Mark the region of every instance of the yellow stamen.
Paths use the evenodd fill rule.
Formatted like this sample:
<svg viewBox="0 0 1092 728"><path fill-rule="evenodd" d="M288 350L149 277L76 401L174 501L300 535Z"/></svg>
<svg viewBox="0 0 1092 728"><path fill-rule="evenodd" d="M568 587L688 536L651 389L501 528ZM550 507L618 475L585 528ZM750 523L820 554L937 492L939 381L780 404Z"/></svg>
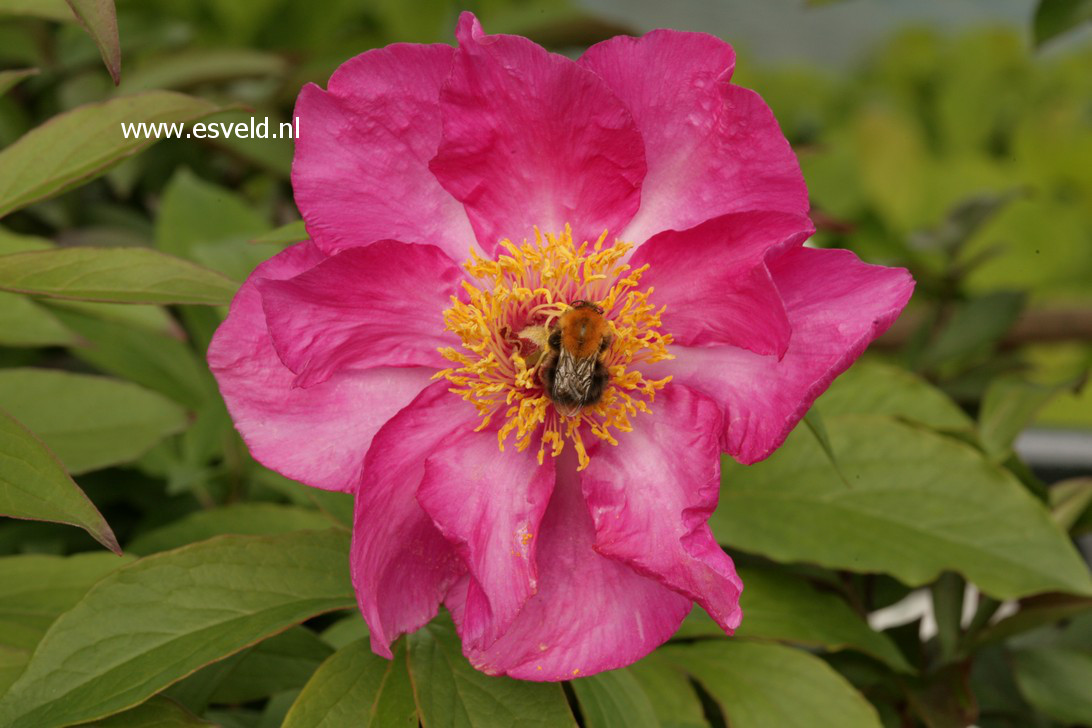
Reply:
<svg viewBox="0 0 1092 728"><path fill-rule="evenodd" d="M587 433L616 446L616 433L632 431L631 418L639 412L651 412L649 405L671 377L653 381L643 377L636 365L673 358L667 350L672 336L660 333L662 308L658 310L648 301L654 289L635 290L647 266L634 269L621 261L633 245L620 240L606 247L606 232L593 244L574 245L569 225L560 235L535 231L535 240L518 246L506 239L499 243L504 252L494 260L485 260L473 250L464 267L476 283L464 283L465 301L452 296L452 306L444 312L445 328L460 337L462 349L440 348L441 355L456 365L435 375L452 383L452 391L474 405L483 419L477 430L486 429L496 416L505 418L497 433L501 451L511 434L519 452L527 449L538 435L538 462L543 464L546 451L556 458L570 440L583 470L590 462L583 436ZM611 376L600 401L571 417L562 416L553 406L538 375L542 357L526 350L529 343L518 335L528 325L550 327L575 300L596 301L602 308L613 338L604 360Z"/></svg>

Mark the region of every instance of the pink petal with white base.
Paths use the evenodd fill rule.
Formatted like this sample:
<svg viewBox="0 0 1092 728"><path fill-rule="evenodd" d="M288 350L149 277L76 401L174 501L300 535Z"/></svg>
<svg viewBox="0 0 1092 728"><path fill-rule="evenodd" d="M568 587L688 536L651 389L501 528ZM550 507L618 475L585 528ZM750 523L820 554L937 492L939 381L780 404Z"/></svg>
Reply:
<svg viewBox="0 0 1092 728"><path fill-rule="evenodd" d="M655 302L667 306L662 318L665 331L670 332L677 344L685 346L733 345L764 355L782 356L787 349L792 332L783 303L765 262L768 254L800 245L815 230L806 216L776 212L745 212L718 217L684 231L668 231L654 236L635 252L629 263L635 267L647 264L651 267L640 280L655 289Z"/></svg>
<svg viewBox="0 0 1092 728"><path fill-rule="evenodd" d="M601 554L620 561L699 603L728 634L740 624L739 596L743 586L730 559L718 545L706 522L717 506L720 484L720 447L721 413L715 402L674 382L655 399L652 416L636 419L634 431L619 439L617 447L599 442L591 453L591 464L579 476L596 531L595 549Z"/></svg>
<svg viewBox="0 0 1092 728"><path fill-rule="evenodd" d="M295 374L284 366L273 347L256 283L296 276L322 262L326 257L308 242L291 247L258 267L236 295L226 321L218 329L208 350L208 362L237 428L258 461L288 477L323 489L351 491L357 486L363 461L374 434L383 423L408 403L428 384L433 369L383 369L337 375L318 386L306 390L294 388Z"/></svg>
<svg viewBox="0 0 1092 728"><path fill-rule="evenodd" d="M288 280L259 282L263 305L276 350L287 367L297 373L296 386L309 387L322 382L338 372L383 367L427 366L439 370L446 362L436 348L457 344L457 339L443 331L442 312L459 289L463 274L457 265L437 247L382 240L369 246L347 250Z"/></svg>
<svg viewBox="0 0 1092 728"><path fill-rule="evenodd" d="M508 631L489 647L481 649L464 639L464 652L475 667L489 674L506 674L519 679L545 681L571 679L625 666L648 654L672 636L692 606L690 600L623 564L595 553L595 530L580 488L575 457L570 448L557 460L557 484L541 525L538 547L539 591L528 600ZM445 601L462 636L470 577L455 584Z"/></svg>
<svg viewBox="0 0 1092 728"><path fill-rule="evenodd" d="M462 630L463 640L486 647L509 627L526 601L537 589L536 549L540 523L554 487L555 471L553 459L537 464L537 450L530 448L520 453L510 446L504 453L498 453L496 431L478 432L468 430L447 440L426 462L424 478L417 494L418 501L448 540L452 542L469 568L471 581L468 587Z"/></svg>
<svg viewBox="0 0 1092 728"><path fill-rule="evenodd" d="M435 616L443 596L466 569L460 558L418 503L415 495L424 475L426 460L451 433L474 428L477 417L474 408L449 392L447 382L438 382L427 388L412 403L390 420L376 435L365 463L364 474L356 499L353 539L350 557L353 582L361 612L369 625L372 648L376 653L391 658L390 644L401 634L418 629Z"/></svg>
<svg viewBox="0 0 1092 728"><path fill-rule="evenodd" d="M735 60L731 46L710 35L658 29L640 38L618 36L591 47L578 62L604 79L629 109L644 140L648 171L642 190L641 208L621 237L639 244L660 231L684 229L716 216L745 210L777 210L806 215L809 207L806 188L797 160L768 107L755 92L729 84Z"/></svg>
<svg viewBox="0 0 1092 728"><path fill-rule="evenodd" d="M745 465L762 460L778 447L815 400L898 316L912 294L914 283L907 270L864 264L850 251L795 248L770 261L770 269L786 307L793 333L789 348L781 361L735 347L674 347L675 360L647 366L650 376L671 374L677 382L706 393L721 405L726 414L721 446Z"/></svg>
<svg viewBox="0 0 1092 728"><path fill-rule="evenodd" d="M500 239L508 238L518 243L533 234L533 227L558 233L571 222L575 240L595 239L606 229L617 232L637 210L645 167L642 141L626 108L598 77L562 56L549 53L526 38L508 35L485 35L474 15L463 13L456 32L460 44L453 71L441 93L443 140L431 168L444 187L465 205L482 248L490 254Z"/></svg>
<svg viewBox="0 0 1092 728"><path fill-rule="evenodd" d="M435 244L454 257L463 258L475 240L463 207L442 188L427 167L439 146L441 128L439 112L439 88L451 69L453 49L445 45L396 44L385 48L370 50L344 63L331 77L327 92L312 84L303 87L295 109L299 130L292 172L293 190L308 230L318 247L329 253L386 239Z"/></svg>

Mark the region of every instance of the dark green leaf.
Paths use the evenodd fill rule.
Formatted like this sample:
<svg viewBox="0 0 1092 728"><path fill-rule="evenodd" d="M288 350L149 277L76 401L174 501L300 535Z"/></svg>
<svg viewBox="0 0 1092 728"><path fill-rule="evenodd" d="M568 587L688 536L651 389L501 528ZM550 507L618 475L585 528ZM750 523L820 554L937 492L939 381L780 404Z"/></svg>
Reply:
<svg viewBox="0 0 1092 728"><path fill-rule="evenodd" d="M705 718L701 701L688 678L684 673L673 668L670 662L662 659L655 653L626 669L642 686L660 724L664 728L709 728L709 723Z"/></svg>
<svg viewBox="0 0 1092 728"><path fill-rule="evenodd" d="M1092 594L1088 571L1065 534L1051 520L1048 513L1009 472L987 461L966 444L883 417L847 416L827 418L827 429L841 469L853 487L847 488L809 433L795 433L768 461L746 468L726 463L721 502L710 522L720 542L784 562L807 562L861 572L885 572L912 586L928 583L945 570L958 571L990 595L1005 599L1054 590Z"/></svg>
<svg viewBox="0 0 1092 728"><path fill-rule="evenodd" d="M39 74L38 68L0 71L0 97L24 79Z"/></svg>
<svg viewBox="0 0 1092 728"><path fill-rule="evenodd" d="M131 384L107 378L46 369L2 369L0 373L0 405L38 435L58 455L70 473L81 473L135 460L164 437L182 430L186 424L185 412L177 405L156 394Z"/></svg>
<svg viewBox="0 0 1092 728"><path fill-rule="evenodd" d="M982 401L979 417L980 422L979 431L981 443L989 456L996 462L1003 462L1011 453L1011 445L1022 430L1031 423L1037 412L1055 396L1068 388L1072 388L1072 384L1050 386L1038 384L1015 377L999 377L991 382Z"/></svg>
<svg viewBox="0 0 1092 728"><path fill-rule="evenodd" d="M393 647L393 660L387 660L372 653L367 638L348 643L319 667L291 707L283 724L284 728L338 728L349 725L365 728L417 728L418 718L406 661L405 640L400 641Z"/></svg>
<svg viewBox="0 0 1092 728"><path fill-rule="evenodd" d="M121 62L121 54L116 13L113 0L66 0L80 23L92 38L99 50L105 64L115 85L120 84Z"/></svg>
<svg viewBox="0 0 1092 728"><path fill-rule="evenodd" d="M624 668L572 681L571 685L579 701L586 728L656 728L660 725L653 707L640 682Z"/></svg>
<svg viewBox="0 0 1092 728"><path fill-rule="evenodd" d="M113 533L103 517L79 487L72 481L55 455L28 429L4 411L0 409L0 481L0 515L23 519L38 520L70 524L82 528L108 549L120 554L120 549Z"/></svg>
<svg viewBox="0 0 1092 728"><path fill-rule="evenodd" d="M225 536L140 560L102 579L77 605L58 619L43 638L22 676L0 702L0 724L13 728L60 725L97 719L137 704L204 665L217 661L317 614L352 606L355 602L349 582L347 564L348 534L340 529L322 532L302 532L266 537Z"/></svg>
<svg viewBox="0 0 1092 728"><path fill-rule="evenodd" d="M1019 650L1013 654L1016 681L1024 697L1039 710L1057 720L1069 723L1084 725L1092 724L1092 654L1091 650L1060 647Z"/></svg>
<svg viewBox="0 0 1092 728"><path fill-rule="evenodd" d="M301 627L295 627L279 635L275 635L248 650L226 675L222 676L211 696L211 702L225 704L238 704L265 698L286 690L302 688L323 661L333 653L333 649L309 630Z"/></svg>
<svg viewBox="0 0 1092 728"><path fill-rule="evenodd" d="M129 247L125 248L69 248L12 254L0 257L0 289L64 299L121 303L224 305L230 301L239 285L222 275L189 262L148 249Z"/></svg>
<svg viewBox="0 0 1092 728"><path fill-rule="evenodd" d="M997 291L960 304L920 359L919 364L921 368L932 369L945 365L962 363L967 357L985 352L1008 331L1023 309L1025 300L1024 294L1010 291Z"/></svg>
<svg viewBox="0 0 1092 728"><path fill-rule="evenodd" d="M659 654L674 663L677 668L693 676L717 702L732 728L824 728L879 728L880 722L874 708L846 680L823 661L803 651L779 645L732 640L728 641L709 641L662 648Z"/></svg>
<svg viewBox="0 0 1092 728"><path fill-rule="evenodd" d="M1054 38L1067 32L1092 19L1092 0L1040 0L1035 12L1033 24L1036 44L1041 45Z"/></svg>
<svg viewBox="0 0 1092 728"><path fill-rule="evenodd" d="M35 17L58 21L69 21L74 20L71 11L63 0L0 0L0 17L5 15Z"/></svg>
<svg viewBox="0 0 1092 728"><path fill-rule="evenodd" d="M559 684L523 682L503 677L487 676L473 668L461 653L460 644L453 627L448 621L435 620L416 633L409 635L409 662L415 697L422 722L430 728L487 728L517 725L529 728L555 726L573 727L575 723Z"/></svg>
<svg viewBox="0 0 1092 728"><path fill-rule="evenodd" d="M278 75L284 71L286 62L278 56L254 50L239 48L220 49L214 48L204 48L146 60L140 67L127 73L127 77L119 90L126 93L156 89L186 90L198 85L251 77Z"/></svg>
<svg viewBox="0 0 1092 728"><path fill-rule="evenodd" d="M121 123L187 122L215 112L217 107L206 101L171 92L154 91L83 106L61 114L31 131L0 152L0 217L37 201L57 195L102 174L119 162L154 143L156 139L135 135L125 138Z"/></svg>
<svg viewBox="0 0 1092 728"><path fill-rule="evenodd" d="M103 720L84 725L96 728L186 728L190 726L212 726L213 724L194 715L177 703L167 698L157 696L138 706Z"/></svg>
<svg viewBox="0 0 1092 728"><path fill-rule="evenodd" d="M1071 479L1053 484L1049 492L1052 515L1059 526L1065 530L1071 529L1092 506L1092 477Z"/></svg>

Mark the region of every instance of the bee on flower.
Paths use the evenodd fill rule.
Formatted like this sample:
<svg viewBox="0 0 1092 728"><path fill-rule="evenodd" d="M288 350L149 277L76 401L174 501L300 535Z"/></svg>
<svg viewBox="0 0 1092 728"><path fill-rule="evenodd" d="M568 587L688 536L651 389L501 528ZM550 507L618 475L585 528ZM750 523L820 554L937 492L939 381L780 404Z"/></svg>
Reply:
<svg viewBox="0 0 1092 728"><path fill-rule="evenodd" d="M365 53L342 64L325 88L305 86L295 108L301 123L292 174L294 193L311 238L260 265L242 287L209 349L209 361L238 430L259 462L307 485L356 494L351 576L375 652L389 657L398 635L420 628L446 606L455 621L467 657L480 671L534 680L563 680L631 664L670 638L696 602L729 634L740 624L740 578L706 524L719 495L721 453L752 464L776 449L822 391L900 314L914 287L907 271L865 264L850 252L803 247L813 230L800 167L768 108L754 92L729 83L735 60L731 47L710 35L663 30L599 43L574 62L518 36L486 35L473 15L463 14L456 32L458 47L399 44Z"/></svg>

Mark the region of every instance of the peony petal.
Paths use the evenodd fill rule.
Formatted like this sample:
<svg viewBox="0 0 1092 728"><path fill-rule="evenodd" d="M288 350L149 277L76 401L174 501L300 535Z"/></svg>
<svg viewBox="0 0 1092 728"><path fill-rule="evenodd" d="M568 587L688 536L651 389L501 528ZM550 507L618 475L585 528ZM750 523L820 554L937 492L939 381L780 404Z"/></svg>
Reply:
<svg viewBox="0 0 1092 728"><path fill-rule="evenodd" d="M540 530L539 526L554 487L555 471L552 457L539 466L534 447L518 453L513 447L499 453L496 432L476 432L469 428L463 433L450 438L426 461L424 478L417 493L418 501L447 539L453 543L471 572L462 628L463 639L486 647L509 627L526 601L537 589L536 548Z"/></svg>
<svg viewBox="0 0 1092 728"><path fill-rule="evenodd" d="M485 35L473 14L463 12L456 32L460 44L453 71L441 93L443 138L431 168L445 188L465 205L482 248L491 254L500 238L518 242L531 236L536 225L545 232L559 232L570 222L575 241L594 240L605 230L620 231L637 209L645 166L642 141L626 109L599 78L563 56L551 54L525 38L508 35Z"/></svg>
<svg viewBox="0 0 1092 728"><path fill-rule="evenodd" d="M300 126L291 176L295 197L314 243L328 253L389 238L437 245L456 260L465 257L474 239L464 208L438 184L427 165L438 148L440 136L439 90L450 70L454 51L447 45L398 44L366 52L344 63L331 77L327 92L310 83L301 92L294 112Z"/></svg>
<svg viewBox="0 0 1092 728"><path fill-rule="evenodd" d="M596 530L595 548L600 554L620 561L699 603L729 635L739 625L742 615L738 602L742 586L729 556L717 544L706 522L716 507L720 485L720 446L721 414L715 402L678 384L671 384L655 398L652 415L636 417L634 431L619 437L617 447L600 442L590 452L590 466L580 474L583 490Z"/></svg>
<svg viewBox="0 0 1092 728"><path fill-rule="evenodd" d="M746 465L763 459L781 444L820 393L863 352L867 345L890 326L909 299L915 285L907 270L864 264L850 251L795 248L772 260L768 266L783 299L793 332L789 347L782 360L733 347L698 348L673 347L676 359L647 366L646 377L673 375L675 381L706 393L725 408L726 416L722 447Z"/></svg>
<svg viewBox="0 0 1092 728"><path fill-rule="evenodd" d="M806 187L796 159L767 105L754 92L728 83L734 66L734 53L729 45L710 35L658 29L640 38L620 36L592 46L578 62L604 79L629 109L644 140L648 169L642 190L641 208L621 237L639 244L661 230L688 228L710 218L737 211L772 210L806 214L809 208Z"/></svg>
<svg viewBox="0 0 1092 728"><path fill-rule="evenodd" d="M690 600L616 561L601 556L594 551L595 531L577 479L575 457L569 447L557 460L557 484L541 526L538 547L538 592L528 600L508 631L490 646L482 650L464 639L464 652L475 667L489 674L506 674L519 679L546 681L564 680L625 666L643 657L672 636L692 605ZM445 600L462 636L470 578L458 581Z"/></svg>
<svg viewBox="0 0 1092 728"><path fill-rule="evenodd" d="M443 596L466 569L460 558L416 500L416 491L424 475L425 461L442 441L456 432L477 426L478 418L475 408L449 392L449 382L437 382L430 386L377 433L365 463L364 474L356 498L351 561L352 579L361 611L369 626L372 648L378 654L391 658L390 644L401 634L419 629L436 615Z"/></svg>
<svg viewBox="0 0 1092 728"><path fill-rule="evenodd" d="M788 348L791 331L782 301L765 263L768 254L801 244L815 230L806 216L776 212L744 212L718 217L681 232L669 231L658 234L636 250L630 262L632 266L650 265L640 280L642 285L655 288L653 302L667 307L662 317L663 330L670 333L676 343L685 346L734 345L760 354L782 356Z"/></svg>
<svg viewBox="0 0 1092 728"><path fill-rule="evenodd" d="M324 489L350 491L356 487L364 457L374 434L383 423L408 403L426 386L434 370L421 368L405 369L386 368L335 376L320 385L306 390L292 387L296 375L284 366L273 348L256 283L293 277L321 263L326 258L313 244L305 243L289 248L258 267L236 295L227 318L217 331L208 350L208 362L238 430L256 460L288 477Z"/></svg>
<svg viewBox="0 0 1092 728"><path fill-rule="evenodd" d="M382 366L399 367L412 366L444 367L447 361L437 352L438 347L458 345L458 339L444 332L442 314L459 288L463 275L458 266L437 247L382 240L366 247L347 250L288 280L263 280L258 285L274 345L284 364L297 374L296 386L307 387L323 382L340 371L361 370Z"/></svg>

